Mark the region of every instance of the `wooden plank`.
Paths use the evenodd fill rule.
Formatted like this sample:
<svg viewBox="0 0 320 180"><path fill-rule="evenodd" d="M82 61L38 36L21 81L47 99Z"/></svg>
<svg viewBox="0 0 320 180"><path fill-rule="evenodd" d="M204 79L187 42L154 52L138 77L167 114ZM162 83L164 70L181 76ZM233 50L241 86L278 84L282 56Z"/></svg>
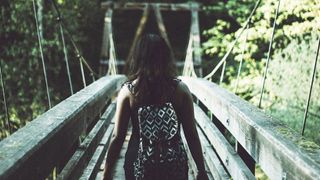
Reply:
<svg viewBox="0 0 320 180"><path fill-rule="evenodd" d="M115 167L113 173L113 178L116 179L125 179L125 173L123 167L125 158L125 154L127 150L128 144L131 134L131 129L129 129L125 140L121 150L120 153L119 157L115 164ZM98 174L97 172L96 180L102 180L103 178L103 173L106 157L105 157L103 162L101 163L100 168Z"/></svg>
<svg viewBox="0 0 320 180"><path fill-rule="evenodd" d="M212 146L208 140L205 136L204 131L203 133L198 125L197 129L200 141L202 145L204 160L205 158L205 162L208 167L208 169L206 169L210 171L209 175L210 173L214 179L221 180L226 179L230 179L229 175L228 174L224 168L222 164L214 151Z"/></svg>
<svg viewBox="0 0 320 180"><path fill-rule="evenodd" d="M189 169L188 176L189 180L196 179L197 179L197 175L198 169L194 160L193 159L192 155L185 137L183 131L181 131L181 137L184 144L185 149L188 157L188 163ZM215 179L211 171L210 173L208 173L209 180L211 180ZM205 161L205 167L208 171L210 168L208 166L208 165ZM204 150L203 153L204 157L206 154L206 153ZM211 155L213 154L208 153ZM213 149L209 150L212 151L212 150ZM203 143L202 141L201 143ZM216 173L215 171L214 173ZM223 173L222 171L221 173Z"/></svg>
<svg viewBox="0 0 320 180"><path fill-rule="evenodd" d="M188 86L193 94L210 110L231 133L237 140L255 160L260 165L264 172L268 175L270 179L280 179L285 176L288 179L320 179L320 150L316 147L310 150L298 145L302 141L291 130L268 116L260 110L252 105L226 90L211 82L201 79L185 77L180 77ZM290 136L284 136L280 131L290 132Z"/></svg>
<svg viewBox="0 0 320 180"><path fill-rule="evenodd" d="M108 2L103 2L101 3L101 7L104 11L105 10L109 8L123 10L141 10L148 6L159 6L160 11L161 10L172 11L188 11L193 9L198 11L202 10L202 9L201 5L197 6L198 7L191 6L191 3L154 3L134 2L125 2L127 3L121 2L116 2L106 1Z"/></svg>
<svg viewBox="0 0 320 180"><path fill-rule="evenodd" d="M79 136L90 122L99 114L106 100L118 89L125 80L125 76L119 75L118 76L108 77L104 77L96 81L84 89L58 104L7 138L0 142L0 179L44 179L52 170L54 166L58 163L75 141L77 141Z"/></svg>
<svg viewBox="0 0 320 180"><path fill-rule="evenodd" d="M198 105L194 104L195 116L198 124L201 129L206 135L211 144L212 145L219 156L231 177L239 179L247 180L248 179L255 179L255 177L234 149L221 133L218 128L214 126L214 125L207 116L200 108ZM226 177L225 174L221 177ZM210 169L210 170L212 171L210 172L215 171ZM199 133L200 135L203 133Z"/></svg>
<svg viewBox="0 0 320 180"><path fill-rule="evenodd" d="M100 168L105 156L107 151L108 145L111 139L112 133L114 126L114 124L110 124L106 132L99 145L87 166L83 171L83 172L80 178L78 179L95 179L100 172L103 173L103 169Z"/></svg>
<svg viewBox="0 0 320 180"><path fill-rule="evenodd" d="M100 156L104 153L105 149L103 146L98 146L92 158L88 164L88 165L85 169L83 173L79 179L82 180L94 179L96 174L98 170L98 168L97 164L103 160L103 156Z"/></svg>
<svg viewBox="0 0 320 180"><path fill-rule="evenodd" d="M127 61L121 60L117 60L116 63L117 66L125 66L126 62ZM183 67L184 65L184 61L180 60L179 60L175 62L176 66L179 67ZM101 60L100 63L100 65L104 65L104 66L108 65L109 61L110 60ZM196 68L200 68L201 67L200 64L194 63L194 67Z"/></svg>
<svg viewBox="0 0 320 180"><path fill-rule="evenodd" d="M100 119L85 139L81 144L58 176L57 179L78 179L80 176L83 170L87 165L93 154L95 150L99 144L105 133L110 122L114 115L115 111L115 104L111 104L105 112L104 115L104 119Z"/></svg>

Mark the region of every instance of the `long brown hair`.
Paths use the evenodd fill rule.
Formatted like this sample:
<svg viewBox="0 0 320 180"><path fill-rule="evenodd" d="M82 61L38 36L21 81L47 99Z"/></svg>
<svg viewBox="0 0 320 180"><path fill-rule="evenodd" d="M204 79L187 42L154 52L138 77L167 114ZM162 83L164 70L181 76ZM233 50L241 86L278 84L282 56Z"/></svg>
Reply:
<svg viewBox="0 0 320 180"><path fill-rule="evenodd" d="M169 47L165 41L161 36L154 34L145 34L138 40L134 48L133 56L129 60L127 65L128 77L129 81L137 80L134 86L134 95L140 102L145 103L162 103L167 100L168 96L172 89L172 79L176 77L176 72L173 58L172 53Z"/></svg>

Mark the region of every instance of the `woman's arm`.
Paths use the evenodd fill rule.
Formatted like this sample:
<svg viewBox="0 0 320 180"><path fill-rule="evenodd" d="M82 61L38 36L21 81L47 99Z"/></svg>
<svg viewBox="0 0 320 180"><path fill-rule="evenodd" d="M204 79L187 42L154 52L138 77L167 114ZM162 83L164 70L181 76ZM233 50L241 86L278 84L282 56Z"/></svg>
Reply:
<svg viewBox="0 0 320 180"><path fill-rule="evenodd" d="M198 172L198 179L204 180L208 179L205 169L204 162L201 145L198 134L196 128L194 114L193 100L190 92L188 88L184 83L180 83L181 90L180 94L181 98L179 108L180 120L182 123L183 130L190 150L193 158L197 166Z"/></svg>
<svg viewBox="0 0 320 180"><path fill-rule="evenodd" d="M129 93L128 89L124 86L120 91L118 95L116 108L115 119L115 125L110 143L107 154L106 162L104 172L104 179L112 179L112 170L117 159L122 146L125 139L128 126L128 124L130 116L130 106Z"/></svg>

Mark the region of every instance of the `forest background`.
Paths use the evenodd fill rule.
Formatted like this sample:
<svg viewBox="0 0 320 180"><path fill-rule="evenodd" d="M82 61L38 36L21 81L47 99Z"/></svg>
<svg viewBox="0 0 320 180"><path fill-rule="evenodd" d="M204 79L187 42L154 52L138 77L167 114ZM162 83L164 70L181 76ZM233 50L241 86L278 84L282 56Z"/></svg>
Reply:
<svg viewBox="0 0 320 180"><path fill-rule="evenodd" d="M280 121L300 133L307 99L320 31L320 0L281 0L279 16L277 22L270 65L267 76L265 94L262 102L262 109L276 120ZM42 113L48 110L48 106L35 22L32 6L32 1L16 0L1 0L0 5L0 60L8 105L8 113L13 132L22 127ZM227 60L226 69L223 81L220 85L234 92L240 59L244 58L236 94L255 105L258 104L260 90L276 8L278 0L262 0L248 28L241 37ZM200 24L204 75L208 74L224 55L237 34L239 33L255 4L256 0L203 0L198 2L204 6L204 11L200 12ZM98 72L100 57L104 16L100 5L102 1L57 0L66 27L79 47L82 55L97 73ZM70 95L69 87L58 21L51 1L35 0L38 8L37 13L39 18L40 32L43 39L44 57L47 68L48 81L52 104L56 105ZM113 16L114 36L116 44L117 58L122 59L126 58L142 13L141 11L115 11ZM182 61L185 57L190 27L190 12L163 12L164 22L177 59ZM305 133L305 137L314 142L311 146L318 146L320 142L320 80L320 66L318 62ZM83 88L78 59L68 37L66 41L73 87L75 92ZM10 133L7 126L4 102L1 100L0 113L0 139L7 137ZM157 32L155 18L151 17L147 25L146 32ZM221 71L214 76L213 81L219 82ZM88 69L85 69L87 82L91 82ZM160 2L176 3L189 1L167 1Z"/></svg>

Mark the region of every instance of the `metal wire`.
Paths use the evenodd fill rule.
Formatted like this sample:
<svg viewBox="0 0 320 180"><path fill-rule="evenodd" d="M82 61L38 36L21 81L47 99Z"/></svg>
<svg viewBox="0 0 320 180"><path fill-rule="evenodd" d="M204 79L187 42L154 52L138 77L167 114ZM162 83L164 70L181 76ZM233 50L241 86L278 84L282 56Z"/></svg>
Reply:
<svg viewBox="0 0 320 180"><path fill-rule="evenodd" d="M73 93L73 88L71 76L69 65L68 54L67 55L67 50L65 42L64 32L63 27L61 23L61 18L58 14L58 19L59 23L60 31L62 42L64 55L65 59L66 67L68 78L70 88L70 92L72 96L74 92Z"/></svg>
<svg viewBox="0 0 320 180"><path fill-rule="evenodd" d="M208 75L204 77L204 79L208 79L207 80L215 74L220 67L222 64L223 66L224 60L225 62L228 56L229 56L233 49L236 43L241 36L243 32L244 31L246 26L249 24L250 20L256 11L261 1L262 0L258 0L255 5L255 6L252 11L248 18L243 27L240 31L238 35L234 41L232 43L226 54L224 56L216 66Z"/></svg>
<svg viewBox="0 0 320 180"><path fill-rule="evenodd" d="M247 42L248 36L249 32L248 34L249 27L250 25L248 24L246 28L246 34L243 47L242 46L242 50L240 62L238 69L237 75L236 82L234 90L235 95L236 94L238 89L239 80L242 69L243 62L244 56L245 51L247 47Z"/></svg>
<svg viewBox="0 0 320 180"><path fill-rule="evenodd" d="M81 73L83 84L85 88L86 86L86 82L84 70L83 65L82 57L79 53L77 56L79 60Z"/></svg>
<svg viewBox="0 0 320 180"><path fill-rule="evenodd" d="M226 61L224 61L222 69L220 78L220 82L219 83L221 84L223 82L225 70L226 68Z"/></svg>
<svg viewBox="0 0 320 180"><path fill-rule="evenodd" d="M2 72L2 65L0 61L0 77L2 89L3 99L5 109L7 124L8 129L11 135L12 131L12 129L10 121L10 117L9 113L8 108L6 97L5 90L5 85Z"/></svg>
<svg viewBox="0 0 320 180"><path fill-rule="evenodd" d="M46 90L47 94L48 102L49 109L51 109L52 105L51 107L51 102L49 90L48 82L47 78L46 69L44 58L42 44L42 39L40 34L38 20L37 13L36 9L35 0L33 0L33 8L34 14L36 25L38 40L39 46L41 57L43 69L44 78L45 80Z"/></svg>
<svg viewBox="0 0 320 180"><path fill-rule="evenodd" d="M70 40L71 43L74 49L75 53L80 61L81 61L80 64L84 64L90 72L90 74L92 74L97 77L98 77L98 74L93 71L93 70L81 54L79 49L76 44L71 34L67 28L66 29L63 21L63 19L60 19L61 22L60 22L62 26L63 26L66 33L66 34ZM51 0L52 3L59 17L61 17L61 14L57 5L55 1L56 0ZM82 66L84 65L80 65L80 67ZM82 70L81 71L82 73Z"/></svg>
<svg viewBox="0 0 320 180"><path fill-rule="evenodd" d="M270 58L271 56L272 49L272 45L274 40L274 36L276 27L276 23L280 7L280 4L281 0L278 0L278 5L276 11L275 18L273 24L273 28L271 38L269 45L268 53L265 69L263 78L262 82L262 86L261 88L259 102L258 107L261 108L262 101L265 85L265 83L268 71Z"/></svg>
<svg viewBox="0 0 320 180"><path fill-rule="evenodd" d="M316 57L314 62L313 71L310 84L309 92L307 101L306 106L305 112L304 115L303 125L301 134L304 135L304 132L306 124L308 113L310 101L313 88L314 81L316 72L318 57L319 56L320 42L320 36L319 39L317 50Z"/></svg>

